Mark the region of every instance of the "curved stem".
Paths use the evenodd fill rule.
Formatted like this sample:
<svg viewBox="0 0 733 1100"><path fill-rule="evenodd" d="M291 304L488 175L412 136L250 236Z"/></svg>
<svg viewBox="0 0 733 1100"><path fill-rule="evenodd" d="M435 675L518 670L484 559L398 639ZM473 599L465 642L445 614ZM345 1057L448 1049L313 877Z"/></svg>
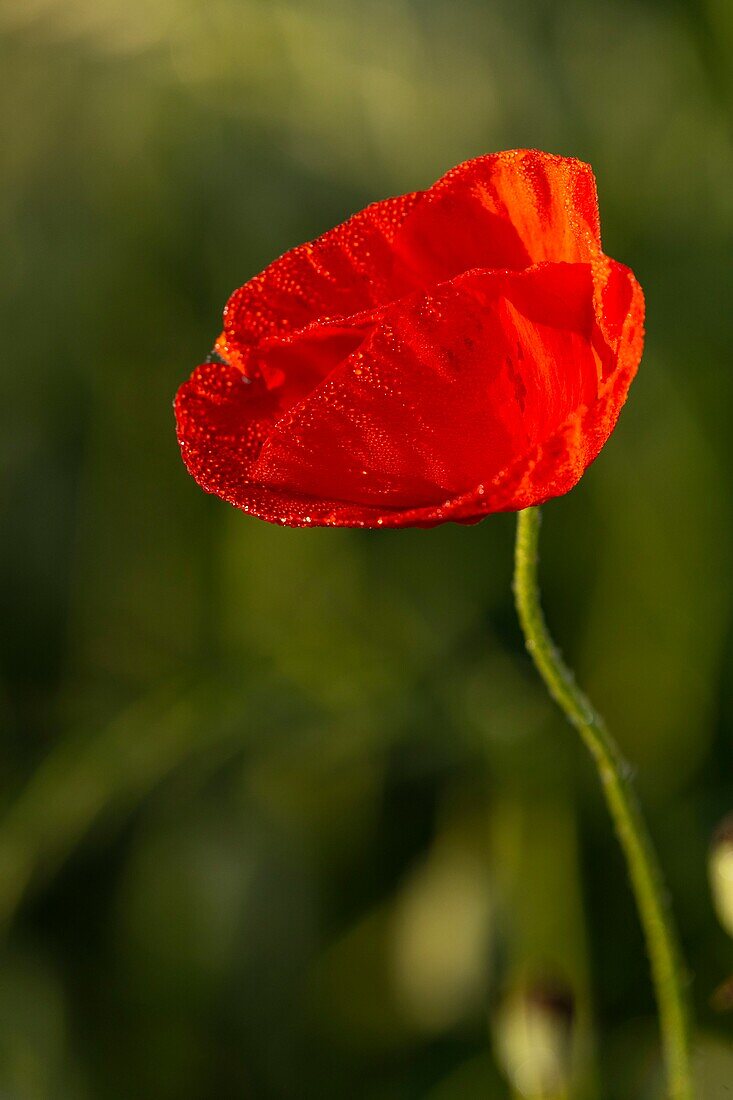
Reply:
<svg viewBox="0 0 733 1100"><path fill-rule="evenodd" d="M632 785L630 769L602 721L575 682L573 674L564 662L549 633L541 606L537 573L540 514L538 507L519 512L516 539L514 589L517 611L528 650L550 694L577 729L594 758L619 841L624 853L646 941L656 993L666 1065L669 1100L692 1100L693 1092L687 1012L680 952L659 865Z"/></svg>

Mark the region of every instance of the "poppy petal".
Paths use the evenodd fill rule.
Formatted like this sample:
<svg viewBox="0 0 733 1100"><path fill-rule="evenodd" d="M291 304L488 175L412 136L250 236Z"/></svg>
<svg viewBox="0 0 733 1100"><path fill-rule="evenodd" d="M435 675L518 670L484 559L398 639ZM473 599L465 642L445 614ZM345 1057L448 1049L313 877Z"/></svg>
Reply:
<svg viewBox="0 0 733 1100"><path fill-rule="evenodd" d="M530 150L518 150L482 156L455 167L424 193L424 199L411 210L393 242L406 279L424 287L475 267L520 269L542 262L588 262L601 249L600 228L595 181L591 167L578 160Z"/></svg>
<svg viewBox="0 0 733 1100"><path fill-rule="evenodd" d="M642 290L632 272L623 265L610 261L611 268L608 279L613 282L616 301L629 300L625 313L612 316L609 308L606 320L618 327L620 333L613 356L613 367L604 374L596 400L576 410L558 430L540 445L519 456L490 483L482 482L469 493L446 501L439 508L407 510L384 521L395 526L429 526L448 521L472 523L493 512L519 510L544 503L571 490L598 455L614 429L640 361L643 349L645 304ZM623 285L627 288L628 297L620 292ZM600 289L599 297L608 299Z"/></svg>
<svg viewBox="0 0 733 1100"><path fill-rule="evenodd" d="M183 459L189 472L205 491L217 495L244 511L276 523L304 526L309 524L377 526L383 513L378 509L353 508L344 509L343 502L307 498L303 494L275 491L253 482L253 468L262 446L278 415L277 396L267 389L262 380L248 381L239 370L227 364L205 363L196 368L189 380L180 387L175 404L177 431Z"/></svg>
<svg viewBox="0 0 733 1100"><path fill-rule="evenodd" d="M251 364L251 350L260 340L285 335L316 321L353 315L388 302L412 289L396 271L392 244L397 231L410 211L422 197L422 193L415 192L374 203L317 239L290 250L235 292L230 298L224 313L224 334L217 349L227 360L249 374L256 373Z"/></svg>
<svg viewBox="0 0 733 1100"><path fill-rule="evenodd" d="M302 401L290 408L270 431L252 473L265 486L371 506L380 504L395 508L439 503L499 474L517 454L524 454L554 433L573 410L596 399L600 364L592 346L593 296L590 266L551 264L518 273L472 271L425 294L415 295L390 309L363 344Z"/></svg>

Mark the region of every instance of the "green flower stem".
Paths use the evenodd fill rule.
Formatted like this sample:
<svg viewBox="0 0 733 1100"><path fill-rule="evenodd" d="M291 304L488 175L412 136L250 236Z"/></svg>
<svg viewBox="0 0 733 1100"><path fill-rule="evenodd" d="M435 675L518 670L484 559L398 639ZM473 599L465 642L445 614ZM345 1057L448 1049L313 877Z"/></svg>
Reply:
<svg viewBox="0 0 733 1100"><path fill-rule="evenodd" d="M537 507L519 512L516 538L514 588L517 611L528 650L550 694L576 728L594 758L617 835L625 856L646 941L656 993L667 1074L669 1100L693 1100L693 1091L687 1009L680 953L661 872L632 784L630 769L594 708L576 684L573 674L564 662L549 633L541 606L537 573L540 512Z"/></svg>

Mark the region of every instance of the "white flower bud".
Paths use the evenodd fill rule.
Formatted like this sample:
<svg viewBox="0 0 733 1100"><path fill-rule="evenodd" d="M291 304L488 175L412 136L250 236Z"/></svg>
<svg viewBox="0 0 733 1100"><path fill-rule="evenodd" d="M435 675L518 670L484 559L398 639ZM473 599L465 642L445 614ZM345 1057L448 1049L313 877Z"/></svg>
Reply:
<svg viewBox="0 0 733 1100"><path fill-rule="evenodd" d="M733 815L728 815L721 823L715 833L709 856L709 875L714 904L720 922L728 934L733 936Z"/></svg>
<svg viewBox="0 0 733 1100"><path fill-rule="evenodd" d="M571 1074L571 1051L573 1008L572 994L561 986L537 985L519 991L506 1001L495 1020L495 1042L497 1056L514 1089L528 1100L551 1100L565 1094L568 1088Z"/></svg>

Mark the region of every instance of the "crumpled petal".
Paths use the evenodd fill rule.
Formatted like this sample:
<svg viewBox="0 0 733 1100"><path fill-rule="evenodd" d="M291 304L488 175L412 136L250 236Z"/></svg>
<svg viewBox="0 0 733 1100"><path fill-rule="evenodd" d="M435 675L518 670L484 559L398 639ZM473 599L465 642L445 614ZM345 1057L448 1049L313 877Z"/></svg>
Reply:
<svg viewBox="0 0 733 1100"><path fill-rule="evenodd" d="M287 411L269 433L253 471L253 478L266 486L359 503L399 507L440 502L498 474L515 458L549 437L577 407L595 399L600 371L591 343L593 325L592 282L589 266L556 264L510 273L473 271L395 304L375 327L369 337L314 390ZM554 300L562 307L562 325L553 314Z"/></svg>

